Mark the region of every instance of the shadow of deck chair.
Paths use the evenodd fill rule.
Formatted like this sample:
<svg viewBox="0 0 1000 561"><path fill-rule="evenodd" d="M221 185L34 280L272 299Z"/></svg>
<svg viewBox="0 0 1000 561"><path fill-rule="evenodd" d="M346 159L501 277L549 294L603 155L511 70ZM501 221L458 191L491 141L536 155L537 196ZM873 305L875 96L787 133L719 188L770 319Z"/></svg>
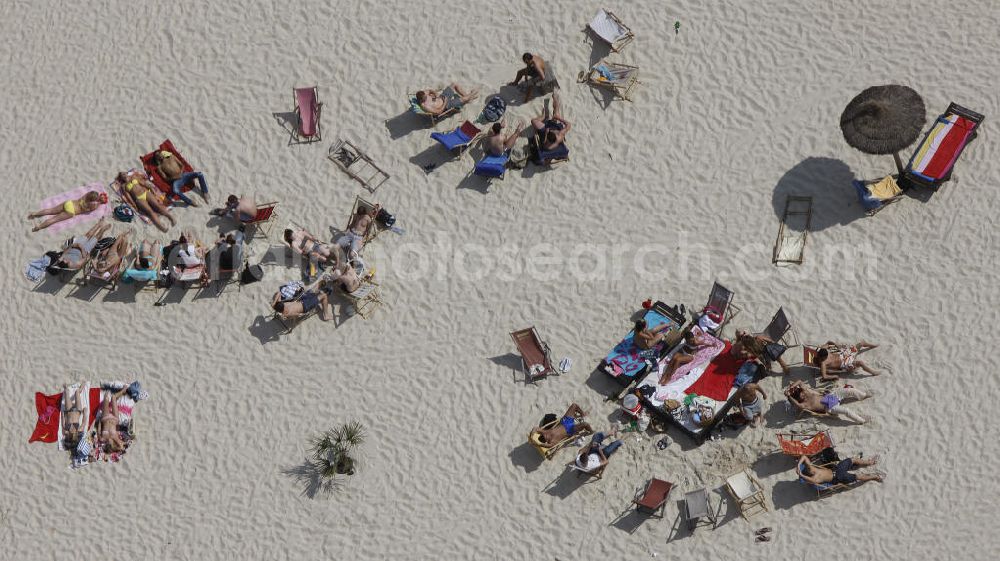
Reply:
<svg viewBox="0 0 1000 561"><path fill-rule="evenodd" d="M347 139L339 139L329 148L327 157L345 173L349 176L363 185L369 192L373 193L390 178L390 175L375 164L373 159Z"/></svg>
<svg viewBox="0 0 1000 561"><path fill-rule="evenodd" d="M318 87L297 88L293 89L293 97L295 105L295 113L298 118L298 122L293 134L297 142L304 143L309 143L322 140L321 131L321 112L323 104L318 101Z"/></svg>
<svg viewBox="0 0 1000 561"><path fill-rule="evenodd" d="M509 150L498 156L486 155L475 164L473 174L482 177L504 180L506 169L511 157Z"/></svg>
<svg viewBox="0 0 1000 561"><path fill-rule="evenodd" d="M867 216L873 216L890 204L899 201L904 195L896 180L893 176L888 176L880 180L862 181L856 180L851 183L856 191L860 202Z"/></svg>
<svg viewBox="0 0 1000 561"><path fill-rule="evenodd" d="M525 383L534 383L539 379L552 375L556 375L560 373L552 366L549 345L542 340L533 326L528 328L509 333L521 357L522 371L525 377Z"/></svg>
<svg viewBox="0 0 1000 561"><path fill-rule="evenodd" d="M976 138L978 127L984 119L983 115L951 102L945 112L937 118L934 124L926 134L910 159L903 173L903 182L935 189L950 179L955 163L969 143Z"/></svg>
<svg viewBox="0 0 1000 561"><path fill-rule="evenodd" d="M452 154L453 158L460 158L467 148L469 147L479 139L483 131L469 121L464 121L459 127L447 133L433 132L430 136Z"/></svg>
<svg viewBox="0 0 1000 561"><path fill-rule="evenodd" d="M541 442L535 429L529 432L528 437L529 444L546 460L551 460L557 452L561 450L580 437L585 437L593 435L592 431L584 428L579 428L573 435L569 435L558 442L550 444ZM551 428L561 422L561 419L557 419L537 428L546 430ZM582 417L577 418L582 420Z"/></svg>
<svg viewBox="0 0 1000 561"><path fill-rule="evenodd" d="M726 481L726 487L739 509L741 516L746 520L759 513L769 511L761 484L750 470L747 468L729 477Z"/></svg>
<svg viewBox="0 0 1000 561"><path fill-rule="evenodd" d="M772 264L801 264L804 259L804 250L811 224L812 204L813 199L809 196L788 195L772 254Z"/></svg>
<svg viewBox="0 0 1000 561"><path fill-rule="evenodd" d="M436 114L425 111L417 101L416 97L416 93L407 93L410 110L413 114L429 119L431 123L431 126L436 126L437 123L457 113L462 109L462 106L447 108L441 113Z"/></svg>
<svg viewBox="0 0 1000 561"><path fill-rule="evenodd" d="M663 519L665 508L670 493L675 484L656 478L651 478L644 487L637 490L636 494L632 502L637 512L650 516L654 516Z"/></svg>
<svg viewBox="0 0 1000 561"><path fill-rule="evenodd" d="M587 29L593 32L594 35L609 46L612 52L620 52L635 39L634 33L614 14L605 8L601 8L587 25Z"/></svg>
<svg viewBox="0 0 1000 561"><path fill-rule="evenodd" d="M259 234L263 234L265 239L270 239L270 234L274 226L278 202L273 201L265 203L258 204L254 217L249 221L242 223L249 232L245 237L248 243Z"/></svg>
<svg viewBox="0 0 1000 561"><path fill-rule="evenodd" d="M613 94L626 101L632 101L631 96L634 89L639 83L639 67L620 63L616 63L602 60L595 64L587 71L581 72L578 78L578 83L585 83L592 86L610 90Z"/></svg>
<svg viewBox="0 0 1000 561"><path fill-rule="evenodd" d="M719 326L714 330L716 335L721 335L723 330L734 318L738 316L742 309L734 303L735 293L724 287L716 281L713 285L707 302L704 308L714 310L720 318Z"/></svg>

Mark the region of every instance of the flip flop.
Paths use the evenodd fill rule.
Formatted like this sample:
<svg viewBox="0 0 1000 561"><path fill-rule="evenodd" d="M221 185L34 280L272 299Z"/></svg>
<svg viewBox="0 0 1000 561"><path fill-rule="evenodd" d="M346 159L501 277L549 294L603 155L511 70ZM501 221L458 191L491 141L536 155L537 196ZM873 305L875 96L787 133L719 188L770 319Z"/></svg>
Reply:
<svg viewBox="0 0 1000 561"><path fill-rule="evenodd" d="M766 535L758 535L755 540L757 543L768 542L771 540L771 537Z"/></svg>
<svg viewBox="0 0 1000 561"><path fill-rule="evenodd" d="M765 527L760 529L755 532L755 535L760 536L761 536L773 530L769 527Z"/></svg>

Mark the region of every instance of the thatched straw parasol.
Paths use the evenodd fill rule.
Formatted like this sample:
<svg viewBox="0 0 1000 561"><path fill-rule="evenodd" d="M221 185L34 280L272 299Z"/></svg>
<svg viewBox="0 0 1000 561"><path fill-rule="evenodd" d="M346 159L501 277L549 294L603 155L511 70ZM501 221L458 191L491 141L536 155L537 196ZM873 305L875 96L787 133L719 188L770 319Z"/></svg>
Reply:
<svg viewBox="0 0 1000 561"><path fill-rule="evenodd" d="M900 85L871 86L854 98L847 106L841 116L840 123L843 134L848 144L865 153L879 155L893 154L898 171L902 174L903 168L898 152L908 147L918 138L926 121L924 102L918 93L909 87Z"/></svg>

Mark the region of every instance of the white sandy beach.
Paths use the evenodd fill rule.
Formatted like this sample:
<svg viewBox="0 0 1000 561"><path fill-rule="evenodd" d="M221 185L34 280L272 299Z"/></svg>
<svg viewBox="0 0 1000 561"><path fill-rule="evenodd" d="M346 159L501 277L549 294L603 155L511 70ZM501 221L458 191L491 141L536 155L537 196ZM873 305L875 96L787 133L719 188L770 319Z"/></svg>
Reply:
<svg viewBox="0 0 1000 561"><path fill-rule="evenodd" d="M994 559L1000 540L991 527L998 512L1000 444L989 429L1000 386L990 358L1000 307L995 217L1000 158L992 129L1000 111L1000 4L988 0L672 2L632 1L608 6L636 31L637 40L612 58L641 66L641 83L629 104L576 81L576 75L608 53L582 30L600 4L566 0L416 5L412 2L61 2L0 2L0 167L4 184L2 354L0 456L0 559L94 559L644 559ZM766 378L766 424L697 446L671 428L672 446L659 452L653 436L628 436L600 481L583 484L565 470L570 450L544 462L524 438L542 416L578 402L602 430L618 415L605 396L618 389L595 365L631 329L631 316L646 298L701 308L715 279L735 291L743 311L731 327L760 330L781 305L803 342L872 340L882 345L863 357L887 375L856 380L877 394L852 408L874 419L868 425L793 419L781 401L782 375ZM36 289L22 275L26 263L86 228L32 234L25 216L45 198L93 181L106 183L168 137L206 178L215 204L234 192L280 202L273 241L255 240L253 263L271 254L264 281L221 294L174 291L163 307L126 284L113 293L47 281ZM977 138L956 163L953 179L925 202L910 197L866 218L849 182L892 173L892 157L864 155L846 144L838 123L845 105L868 85L905 84L921 93L930 123L953 101L987 116ZM356 195L383 203L406 234L383 233L366 248L387 302L369 319L339 315L329 323L313 317L288 334L277 334L267 306L276 288L300 274L277 243L289 219L326 238L345 226ZM429 136L477 117L484 99L513 78L525 50L550 58L558 69L572 161L548 170L529 165L490 185L471 175L473 157L451 160ZM122 462L72 470L54 444L27 443L35 421L34 392L58 393L65 382L138 379L151 396L135 408L137 439ZM880 454L887 479L819 501L794 475L794 461L774 455L777 430L830 427L842 455ZM352 419L368 428L358 473L335 495L308 497L292 473L304 462L309 437ZM813 217L803 266L776 268L770 256L787 194L813 196ZM508 332L534 325L550 344L555 358L573 357L571 372L526 386ZM408 111L406 93L451 82L478 88L484 96L433 129ZM317 85L323 105L323 141L293 146L275 115L292 112L292 87ZM373 195L325 158L336 137L350 138L392 175ZM748 465L760 476L771 511L745 522L725 493L724 478ZM617 518L646 479L654 476L676 483L663 519ZM707 486L722 511L719 528L681 529L677 511L684 492ZM211 242L230 225L210 219L204 206L173 209L178 221ZM538 114L548 96L508 107L508 122ZM179 235L134 223L138 236L167 240ZM754 543L754 529L773 527L771 542Z"/></svg>

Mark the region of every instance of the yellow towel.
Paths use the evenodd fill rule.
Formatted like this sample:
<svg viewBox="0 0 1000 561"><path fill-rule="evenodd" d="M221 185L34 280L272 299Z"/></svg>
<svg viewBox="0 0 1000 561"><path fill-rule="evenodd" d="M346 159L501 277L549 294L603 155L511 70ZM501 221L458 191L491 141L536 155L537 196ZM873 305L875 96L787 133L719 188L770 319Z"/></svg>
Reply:
<svg viewBox="0 0 1000 561"><path fill-rule="evenodd" d="M883 200L889 199L898 195L903 191L901 189L897 184L896 180L891 176L887 176L878 182L869 186L869 190L872 196L878 199Z"/></svg>

